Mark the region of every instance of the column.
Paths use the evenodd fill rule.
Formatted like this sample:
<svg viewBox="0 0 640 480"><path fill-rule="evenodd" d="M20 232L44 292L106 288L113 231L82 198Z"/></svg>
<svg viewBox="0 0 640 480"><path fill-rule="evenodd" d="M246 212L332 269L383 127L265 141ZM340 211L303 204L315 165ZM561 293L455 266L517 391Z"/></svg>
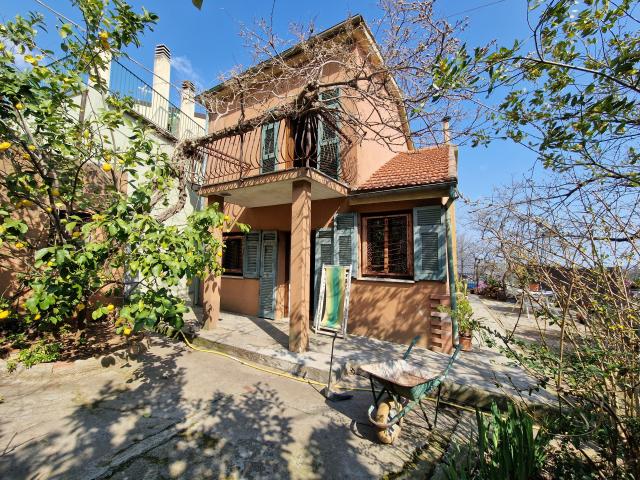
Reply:
<svg viewBox="0 0 640 480"><path fill-rule="evenodd" d="M203 295L202 299L203 309L203 329L208 330L215 329L220 318L221 288L221 277L211 274L207 274L203 286ZM207 208L214 203L218 203L219 212L224 210L224 198L217 196L209 196L207 199ZM212 234L217 238L219 242L222 242L222 229L216 229ZM220 258L216 256L216 261L221 262Z"/></svg>
<svg viewBox="0 0 640 480"><path fill-rule="evenodd" d="M290 264L290 295L291 303L289 341L289 350L296 353L304 352L308 349L309 339L310 284L311 254L311 183L305 179L293 182L292 191L291 253Z"/></svg>

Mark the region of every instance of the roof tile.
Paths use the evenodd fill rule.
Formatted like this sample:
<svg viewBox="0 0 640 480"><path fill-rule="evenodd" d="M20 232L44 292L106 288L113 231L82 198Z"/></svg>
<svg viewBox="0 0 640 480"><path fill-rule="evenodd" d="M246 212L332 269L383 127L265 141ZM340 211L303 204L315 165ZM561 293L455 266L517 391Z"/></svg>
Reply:
<svg viewBox="0 0 640 480"><path fill-rule="evenodd" d="M424 185L449 181L456 179L456 168L451 145L440 145L409 152L403 152L398 154L382 166L368 179L355 189L359 191L368 190L388 189L402 187Z"/></svg>

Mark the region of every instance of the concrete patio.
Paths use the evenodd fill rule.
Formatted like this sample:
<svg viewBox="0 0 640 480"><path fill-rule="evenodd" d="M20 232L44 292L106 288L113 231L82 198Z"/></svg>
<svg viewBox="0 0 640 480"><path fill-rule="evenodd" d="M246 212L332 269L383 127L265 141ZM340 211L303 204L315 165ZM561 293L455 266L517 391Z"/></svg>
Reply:
<svg viewBox="0 0 640 480"><path fill-rule="evenodd" d="M332 336L310 333L310 350L299 354L288 351L288 318L276 321L224 312L216 329L206 330L201 328L201 313L196 309L188 320L188 327L193 335L192 343L199 348L210 349L226 353L242 359L312 380L326 383L328 378ZM458 403L472 406L487 407L493 400L501 402L507 397L516 397L533 404L548 405L550 398L546 393L533 390L535 386L534 380L497 351L481 345L475 340L474 351L461 353L443 387L443 398ZM350 335L346 339L338 338L335 343L333 378L339 380L337 387L368 387L370 382L358 373L360 365L402 358L408 346L365 337ZM450 356L418 347L412 350L410 361L425 369L442 371Z"/></svg>

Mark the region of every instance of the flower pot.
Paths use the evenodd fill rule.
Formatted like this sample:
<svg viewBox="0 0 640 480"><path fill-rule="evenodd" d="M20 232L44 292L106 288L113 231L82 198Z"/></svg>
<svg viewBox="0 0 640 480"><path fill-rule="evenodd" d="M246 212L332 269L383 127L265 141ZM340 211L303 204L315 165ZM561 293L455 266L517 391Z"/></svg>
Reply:
<svg viewBox="0 0 640 480"><path fill-rule="evenodd" d="M459 342L461 346L462 351L472 351L472 336L470 335L461 335L463 334L459 335Z"/></svg>

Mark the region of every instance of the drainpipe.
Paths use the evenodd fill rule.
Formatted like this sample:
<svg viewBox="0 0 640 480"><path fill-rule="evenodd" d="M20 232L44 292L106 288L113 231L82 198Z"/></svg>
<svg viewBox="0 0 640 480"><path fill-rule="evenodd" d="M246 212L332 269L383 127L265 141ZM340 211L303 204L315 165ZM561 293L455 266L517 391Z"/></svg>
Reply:
<svg viewBox="0 0 640 480"><path fill-rule="evenodd" d="M447 257L448 276L449 282L451 310L455 310L457 305L456 284L454 275L453 244L450 207L452 206L457 196L455 187L452 185L449 190L449 197L445 206L445 219L446 235ZM458 324L456 319L452 315L452 342L455 348L458 344Z"/></svg>

